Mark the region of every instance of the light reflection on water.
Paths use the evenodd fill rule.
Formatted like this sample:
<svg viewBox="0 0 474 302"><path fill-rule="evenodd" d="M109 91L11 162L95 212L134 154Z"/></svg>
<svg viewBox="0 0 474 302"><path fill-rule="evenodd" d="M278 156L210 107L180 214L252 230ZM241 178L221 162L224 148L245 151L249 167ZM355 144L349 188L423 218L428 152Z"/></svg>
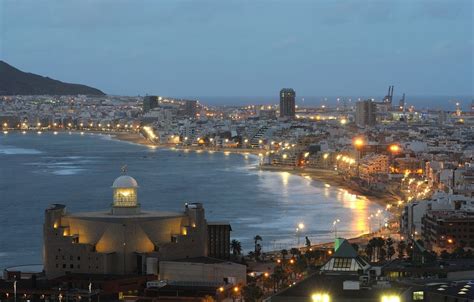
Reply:
<svg viewBox="0 0 474 302"><path fill-rule="evenodd" d="M245 253L253 248L253 237L257 234L262 236L264 250L287 248L297 243L296 225L301 222L306 226L300 234L302 244L306 235L314 243L332 240L334 236L332 221L340 219L337 227L338 235L348 237L355 236L368 231L368 216L382 208L363 197L357 196L342 189L312 180L310 176L301 177L287 172L262 171L257 169L258 157L252 155L214 152L201 152L157 149L110 140L109 136L69 135L64 133L35 135L28 133L24 135L7 135L0 141L0 145L12 146L21 150L34 150L15 154L0 154L0 205L3 210L0 217L4 220L0 237L0 266L27 263L37 263L41 261L41 230L44 209L53 202L66 203L70 212L97 210L107 208L110 203L110 186L114 178L120 174L120 167L127 163L131 175L138 180L140 187L139 197L142 208L150 210L181 210L185 202L202 201L209 221L226 221L232 224L232 237L242 241ZM67 173L59 173L59 169L67 169Z"/></svg>

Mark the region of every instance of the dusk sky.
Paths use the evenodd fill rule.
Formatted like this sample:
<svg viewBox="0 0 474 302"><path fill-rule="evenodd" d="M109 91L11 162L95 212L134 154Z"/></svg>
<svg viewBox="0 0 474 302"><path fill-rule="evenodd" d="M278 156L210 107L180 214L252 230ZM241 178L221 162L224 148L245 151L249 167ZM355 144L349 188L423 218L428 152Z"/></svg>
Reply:
<svg viewBox="0 0 474 302"><path fill-rule="evenodd" d="M260 96L277 95L281 87L293 87L299 95L362 95L383 94L390 83L411 95L472 95L474 86L473 69L473 0L386 1L382 0L332 1L275 0L257 1L189 1L163 0L135 1L112 0L48 1L0 0L0 58L22 70L36 73L64 81L91 85L110 94L136 95L153 94L172 96Z"/></svg>

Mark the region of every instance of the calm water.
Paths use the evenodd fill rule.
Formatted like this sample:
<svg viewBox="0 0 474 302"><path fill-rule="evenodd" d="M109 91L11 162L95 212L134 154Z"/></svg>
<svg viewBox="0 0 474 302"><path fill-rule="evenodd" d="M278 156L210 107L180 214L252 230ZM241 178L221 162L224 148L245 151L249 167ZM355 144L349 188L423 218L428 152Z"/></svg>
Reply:
<svg viewBox="0 0 474 302"><path fill-rule="evenodd" d="M51 203L65 203L71 212L107 209L112 200L111 184L120 173L120 166L128 164L129 174L137 179L140 185L139 198L143 209L156 210L182 210L185 202L203 202L208 220L230 222L233 228L232 237L242 241L245 253L252 249L252 237L257 234L262 235L264 249L283 248L296 244L297 238L295 231L296 225L302 221L306 226L301 235L302 245L304 236L309 236L313 243L330 240L333 236L332 220L339 218L338 235L351 236L365 232L369 229L367 217L381 207L363 198L359 198L343 190L285 172L266 172L255 169L259 160L251 155L180 151L156 149L115 140L103 135L61 133L57 135L32 133L0 135L0 267L22 264L41 263L42 237L42 226L44 211Z"/></svg>

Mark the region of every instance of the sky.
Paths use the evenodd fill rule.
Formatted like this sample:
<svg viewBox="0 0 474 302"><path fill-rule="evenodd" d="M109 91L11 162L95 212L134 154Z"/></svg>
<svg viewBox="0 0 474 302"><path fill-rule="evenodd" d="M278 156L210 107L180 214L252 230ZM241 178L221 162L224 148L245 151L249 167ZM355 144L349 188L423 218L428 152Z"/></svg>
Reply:
<svg viewBox="0 0 474 302"><path fill-rule="evenodd" d="M87 84L113 95L137 95L154 94L170 96L277 96L281 87L293 87L299 95L384 95L390 83L410 95L473 95L474 79L473 0L339 0L286 0L245 1L165 0L0 0L0 59L20 69L68 82Z"/></svg>

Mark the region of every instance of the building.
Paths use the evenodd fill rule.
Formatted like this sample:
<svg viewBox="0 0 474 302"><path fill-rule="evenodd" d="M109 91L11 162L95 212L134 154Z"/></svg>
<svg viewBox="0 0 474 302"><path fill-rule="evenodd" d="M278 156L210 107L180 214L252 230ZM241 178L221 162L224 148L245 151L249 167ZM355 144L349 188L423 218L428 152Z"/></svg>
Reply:
<svg viewBox="0 0 474 302"><path fill-rule="evenodd" d="M376 123L376 103L371 100L367 100L363 101L359 101L356 103L356 107L355 120L357 125L362 127L369 126L374 126Z"/></svg>
<svg viewBox="0 0 474 302"><path fill-rule="evenodd" d="M332 273L341 272L345 274L353 274L357 275L362 272L367 272L371 267L369 263L363 258L359 256L357 252L346 239L342 239L333 256L321 267L320 271L324 273Z"/></svg>
<svg viewBox="0 0 474 302"><path fill-rule="evenodd" d="M230 259L230 233L232 229L229 223L209 222L208 225L208 249L209 257L226 260Z"/></svg>
<svg viewBox="0 0 474 302"><path fill-rule="evenodd" d="M298 282L270 297L267 301L276 302L332 301L349 302L357 301L361 302L392 301L413 301L409 299L411 292L404 285L398 284L391 284L379 278L380 269L373 268L364 258L360 257L350 243L346 240L342 239L338 239L339 245L330 259L323 265L319 271ZM387 297L399 297L399 299L393 300ZM388 299L382 299L384 295Z"/></svg>
<svg viewBox="0 0 474 302"><path fill-rule="evenodd" d="M143 102L143 111L146 112L150 111L150 110L155 108L159 106L159 97L157 96L145 96Z"/></svg>
<svg viewBox="0 0 474 302"><path fill-rule="evenodd" d="M44 237L43 256L44 268L47 279L67 274L81 273L94 274L128 275L143 274L158 274L158 265L159 261L208 256L207 234L208 230L203 206L199 203L185 204L184 212L150 211L142 211L138 199L138 182L133 178L123 174L113 182L113 200L110 210L86 213L67 213L65 205L55 204L46 210L43 232Z"/></svg>
<svg viewBox="0 0 474 302"><path fill-rule="evenodd" d="M361 161L359 169L359 174L360 178L370 183L376 179L375 176L377 175L384 174L386 175L389 171L389 158L387 155L379 154L370 154L363 158Z"/></svg>
<svg viewBox="0 0 474 302"><path fill-rule="evenodd" d="M197 113L197 101L195 100L185 100L184 103L184 114L186 117L195 118Z"/></svg>
<svg viewBox="0 0 474 302"><path fill-rule="evenodd" d="M283 88L280 92L280 117L283 118L294 118L295 116L295 100L296 94L294 90L290 88Z"/></svg>
<svg viewBox="0 0 474 302"><path fill-rule="evenodd" d="M247 269L245 265L235 263L223 260L207 257L199 257L195 258L188 258L171 261L160 261L160 279L169 283L184 282L206 283L206 285L223 286L227 284L241 285L246 284L246 273Z"/></svg>
<svg viewBox="0 0 474 302"><path fill-rule="evenodd" d="M453 251L459 247L469 249L474 249L474 212L466 210L455 210L428 210L422 219L422 236L426 247L431 250L438 252L444 250Z"/></svg>

